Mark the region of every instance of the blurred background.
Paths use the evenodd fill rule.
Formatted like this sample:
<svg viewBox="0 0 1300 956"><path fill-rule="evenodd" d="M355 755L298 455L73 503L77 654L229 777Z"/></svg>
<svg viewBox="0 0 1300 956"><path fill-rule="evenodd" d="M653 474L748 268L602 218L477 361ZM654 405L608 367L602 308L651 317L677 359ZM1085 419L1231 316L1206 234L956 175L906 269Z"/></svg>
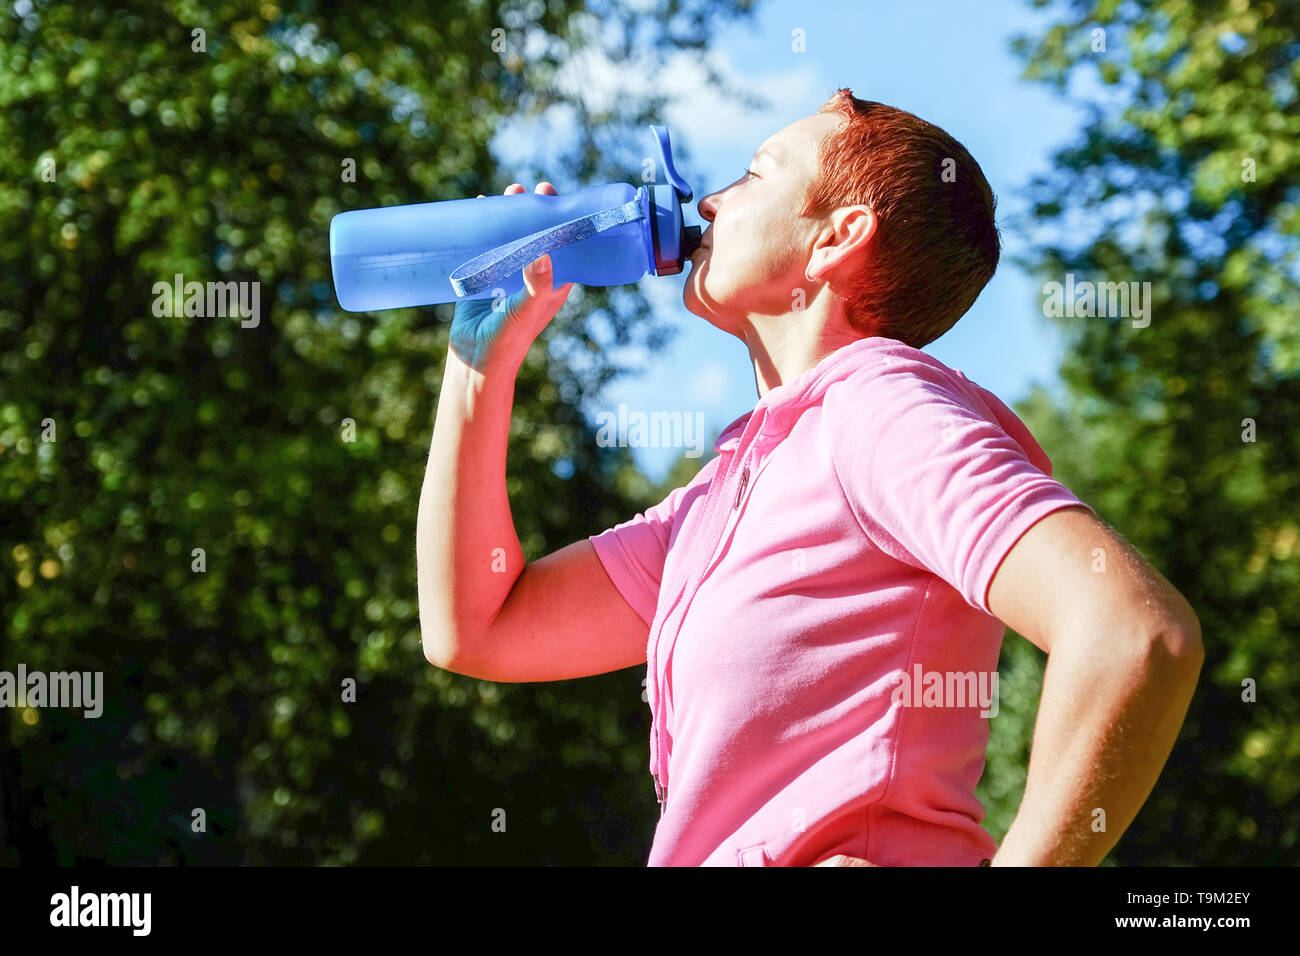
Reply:
<svg viewBox="0 0 1300 956"><path fill-rule="evenodd" d="M1058 476L1146 554L1198 610L1208 652L1202 680L1178 744L1151 798L1106 862L1115 865L1294 865L1300 861L1300 46L1298 0L798 2L651 0L327 4L4 0L0 27L0 670L103 671L104 713L11 706L0 712L0 864L265 864L644 865L656 820L641 667L577 681L519 685L479 682L430 667L420 651L413 529L453 307L345 314L334 300L328 255L328 221L344 209L467 197L548 179L561 191L639 178L651 123L665 123L696 199L735 180L766 136L817 109L839 85L936 122L969 148L997 193L1005 259L972 311L927 350L1016 406L1053 460ZM655 504L709 460L713 436L758 399L745 348L681 307L681 275L612 288L577 288L519 372L507 478L515 524L531 560ZM1020 805L1045 656L1008 632L986 769L978 791L998 840ZM701 459L677 449L599 447L593 416L618 407L703 414L709 442ZM1150 326L1115 317L1045 318L1043 285L1069 275L1152 285ZM261 282L261 321L155 316L153 284L180 274L205 281Z"/></svg>

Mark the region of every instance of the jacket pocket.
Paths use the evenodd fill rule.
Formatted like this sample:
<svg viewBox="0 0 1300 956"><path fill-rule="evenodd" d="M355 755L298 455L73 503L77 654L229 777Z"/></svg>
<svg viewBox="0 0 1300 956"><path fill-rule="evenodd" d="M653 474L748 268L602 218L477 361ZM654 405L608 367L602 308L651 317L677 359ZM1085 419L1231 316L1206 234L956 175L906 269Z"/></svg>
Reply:
<svg viewBox="0 0 1300 956"><path fill-rule="evenodd" d="M766 851L766 844L762 843L737 850L737 860L739 866L771 866L772 862Z"/></svg>

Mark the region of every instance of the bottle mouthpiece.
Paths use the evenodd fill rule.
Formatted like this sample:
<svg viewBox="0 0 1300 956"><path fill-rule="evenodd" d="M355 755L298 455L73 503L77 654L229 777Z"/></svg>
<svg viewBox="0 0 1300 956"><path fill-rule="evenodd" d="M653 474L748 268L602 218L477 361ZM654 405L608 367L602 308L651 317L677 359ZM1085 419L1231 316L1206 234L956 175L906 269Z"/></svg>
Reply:
<svg viewBox="0 0 1300 956"><path fill-rule="evenodd" d="M688 226L684 228L682 243L682 255L684 259L689 258L702 242L702 227L698 226Z"/></svg>

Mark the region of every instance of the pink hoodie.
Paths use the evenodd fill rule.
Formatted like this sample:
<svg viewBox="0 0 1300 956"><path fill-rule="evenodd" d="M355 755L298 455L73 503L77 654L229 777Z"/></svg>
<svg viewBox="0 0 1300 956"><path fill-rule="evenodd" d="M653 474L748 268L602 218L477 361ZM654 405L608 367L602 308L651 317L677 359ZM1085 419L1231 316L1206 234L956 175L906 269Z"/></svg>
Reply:
<svg viewBox="0 0 1300 956"><path fill-rule="evenodd" d="M840 852L882 865L976 865L996 850L974 790L983 770L989 717L996 716L996 673L1004 626L987 607L987 589L1002 559L1024 532L1049 512L1083 502L1050 476L1051 463L1018 417L996 397L925 353L895 340L870 336L843 346L799 377L770 391L719 436L713 457L693 479L650 510L590 538L614 585L649 626L647 691L652 714L650 768L662 806L648 865L808 865Z"/></svg>

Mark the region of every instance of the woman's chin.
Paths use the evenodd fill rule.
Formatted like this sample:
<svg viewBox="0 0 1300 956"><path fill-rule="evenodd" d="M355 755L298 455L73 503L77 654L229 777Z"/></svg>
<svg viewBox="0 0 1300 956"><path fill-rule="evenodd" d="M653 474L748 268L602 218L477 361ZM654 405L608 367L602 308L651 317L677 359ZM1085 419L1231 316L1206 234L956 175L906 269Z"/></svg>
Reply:
<svg viewBox="0 0 1300 956"><path fill-rule="evenodd" d="M708 319L710 315L710 311L701 300L701 293L703 289L703 277L701 273L700 266L696 260L690 260L692 268L683 285L682 299L685 306L689 311L698 316Z"/></svg>
<svg viewBox="0 0 1300 956"><path fill-rule="evenodd" d="M682 300L684 305L687 310L697 315L702 315L700 303L695 291L696 275L697 270L693 268L683 284Z"/></svg>

